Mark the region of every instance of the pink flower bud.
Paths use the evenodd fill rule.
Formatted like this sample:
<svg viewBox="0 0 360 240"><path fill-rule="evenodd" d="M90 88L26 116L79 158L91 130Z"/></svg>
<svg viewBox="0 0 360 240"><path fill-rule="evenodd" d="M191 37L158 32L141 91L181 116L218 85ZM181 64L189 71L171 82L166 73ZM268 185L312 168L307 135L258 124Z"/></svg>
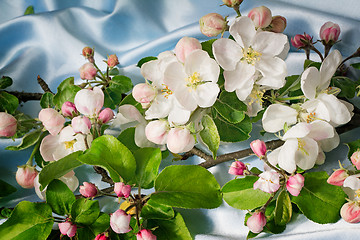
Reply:
<svg viewBox="0 0 360 240"><path fill-rule="evenodd" d="M197 39L190 37L182 37L178 42L175 47L175 53L179 61L184 62L185 62L186 57L193 51L198 49L202 49L201 43Z"/></svg>
<svg viewBox="0 0 360 240"><path fill-rule="evenodd" d="M344 169L336 169L327 180L327 184L328 183L332 185L338 186L342 186L345 180L349 175L348 175L346 170Z"/></svg>
<svg viewBox="0 0 360 240"><path fill-rule="evenodd" d="M96 73L97 75L97 70L92 63L86 63L78 70L80 71L80 75L81 79L86 80L91 80L95 79Z"/></svg>
<svg viewBox="0 0 360 240"><path fill-rule="evenodd" d="M65 118L58 112L54 109L50 108L45 108L47 109L42 109L39 113L38 117L44 126L46 130L48 130L51 135L57 135L63 127L63 126L65 122Z"/></svg>
<svg viewBox="0 0 360 240"><path fill-rule="evenodd" d="M114 54L112 55L111 55L108 57L107 64L110 68L114 67L119 64L118 57Z"/></svg>
<svg viewBox="0 0 360 240"><path fill-rule="evenodd" d="M37 170L32 166L25 165L18 167L16 174L16 180L19 185L24 188L29 189L34 187L34 180L38 174Z"/></svg>
<svg viewBox="0 0 360 240"><path fill-rule="evenodd" d="M130 185L126 185L122 182L116 182L114 186L114 190L115 194L119 197L125 197L125 198L129 197L129 196L131 192L131 187Z"/></svg>
<svg viewBox="0 0 360 240"><path fill-rule="evenodd" d="M132 91L132 94L135 100L141 104L143 108L148 108L154 99L156 95L156 90L150 85L146 83L143 83L135 85Z"/></svg>
<svg viewBox="0 0 360 240"><path fill-rule="evenodd" d="M17 128L17 120L11 115L5 112L0 112L0 137L9 137L13 136L16 132Z"/></svg>
<svg viewBox="0 0 360 240"><path fill-rule="evenodd" d="M63 222L58 224L59 228L60 231L62 235L66 235L71 238L72 237L74 237L76 233L77 227L76 225L71 223L72 222L65 221L67 222Z"/></svg>
<svg viewBox="0 0 360 240"><path fill-rule="evenodd" d="M266 224L266 218L263 212L254 212L251 217L249 217L246 223L246 224L251 232L256 233L260 233L263 229Z"/></svg>
<svg viewBox="0 0 360 240"><path fill-rule="evenodd" d="M89 117L94 117L98 115L104 103L104 94L100 87L95 87L92 89L83 89L77 92L75 96L74 102L76 107L79 112Z"/></svg>
<svg viewBox="0 0 360 240"><path fill-rule="evenodd" d="M156 120L148 123L145 129L145 134L148 140L154 143L159 144L161 145L166 144L167 140L168 131L170 130L168 122L164 120Z"/></svg>
<svg viewBox="0 0 360 240"><path fill-rule="evenodd" d="M110 225L113 231L119 234L122 233L126 233L130 231L131 231L130 224L131 216L127 214L126 214L124 210L118 209L117 211L110 215Z"/></svg>
<svg viewBox="0 0 360 240"><path fill-rule="evenodd" d="M329 43L331 40L334 44L337 41L340 34L340 29L339 25L332 22L326 22L325 25L324 23L320 29L320 39L326 43Z"/></svg>
<svg viewBox="0 0 360 240"><path fill-rule="evenodd" d="M308 46L312 41L312 37L310 35L306 34L298 34L291 38L291 42L294 47L299 49L300 48Z"/></svg>
<svg viewBox="0 0 360 240"><path fill-rule="evenodd" d="M89 134L90 132L91 127L91 123L89 119L85 116L76 116L78 117L74 117L71 122L72 127L75 133Z"/></svg>
<svg viewBox="0 0 360 240"><path fill-rule="evenodd" d="M287 25L287 22L285 17L281 16L276 16L272 17L272 20L270 24L271 28L270 29L271 32L280 33L282 33L285 29Z"/></svg>
<svg viewBox="0 0 360 240"><path fill-rule="evenodd" d="M298 196L300 192L304 185L304 178L301 174L297 173L296 175L292 176L289 177L287 183L286 182L286 187L290 194L294 196Z"/></svg>
<svg viewBox="0 0 360 240"><path fill-rule="evenodd" d="M264 192L271 193L273 193L277 191L280 187L279 174L275 172L270 171L266 171L260 174L259 175L259 179L253 184L253 188L255 189L259 189Z"/></svg>
<svg viewBox="0 0 360 240"><path fill-rule="evenodd" d="M177 128L173 128L168 132L167 141L167 148L173 153L177 153L186 152L190 150L194 147L195 143L195 141L194 137L187 128L175 127Z"/></svg>
<svg viewBox="0 0 360 240"><path fill-rule="evenodd" d="M88 47L84 47L82 51L82 55L86 58L92 57L94 56L94 52L92 48Z"/></svg>
<svg viewBox="0 0 360 240"><path fill-rule="evenodd" d="M220 14L216 13L211 13L204 16L199 20L200 28L201 32L206 36L210 37L214 37L222 33L226 30L227 26L227 22Z"/></svg>
<svg viewBox="0 0 360 240"><path fill-rule="evenodd" d="M233 7L237 5L239 5L244 1L242 0L222 0L225 5L229 7Z"/></svg>
<svg viewBox="0 0 360 240"><path fill-rule="evenodd" d="M76 108L74 103L67 101L65 102L64 102L61 108L62 115L65 117L73 117L78 114L78 112Z"/></svg>
<svg viewBox="0 0 360 240"><path fill-rule="evenodd" d="M157 239L155 235L153 234L152 233L150 230L146 229L143 229L139 231L136 235L137 240L155 240Z"/></svg>
<svg viewBox="0 0 360 240"><path fill-rule="evenodd" d="M350 158L352 163L354 164L358 171L360 168L360 150L359 150L355 152L354 152Z"/></svg>
<svg viewBox="0 0 360 240"><path fill-rule="evenodd" d="M247 170L247 166L242 162L240 161L236 161L232 163L229 169L228 173L234 175L240 176L244 175L244 171Z"/></svg>
<svg viewBox="0 0 360 240"><path fill-rule="evenodd" d="M345 203L342 207L340 211L340 214L343 219L347 222L352 223L356 223L360 222L360 207L358 203L356 202L350 201L352 202Z"/></svg>
<svg viewBox="0 0 360 240"><path fill-rule="evenodd" d="M253 141L250 144L250 146L253 152L260 158L264 157L266 155L267 147L266 149L266 144L262 141L258 139Z"/></svg>
<svg viewBox="0 0 360 240"><path fill-rule="evenodd" d="M100 233L102 234L98 234L94 240L110 240L110 238L104 233Z"/></svg>
<svg viewBox="0 0 360 240"><path fill-rule="evenodd" d="M108 122L114 118L114 114L112 110L113 109L107 108L103 109L99 114L99 118L100 122L105 123L107 123Z"/></svg>
<svg viewBox="0 0 360 240"><path fill-rule="evenodd" d="M87 198L95 197L97 195L97 191L98 191L96 186L93 183L83 182L83 186L80 186L79 193L80 191L80 194Z"/></svg>
<svg viewBox="0 0 360 240"><path fill-rule="evenodd" d="M257 7L252 9L248 14L248 16L254 23L256 28L264 28L270 25L270 24L272 20L272 14L269 8L268 8L264 6L260 6L262 7Z"/></svg>

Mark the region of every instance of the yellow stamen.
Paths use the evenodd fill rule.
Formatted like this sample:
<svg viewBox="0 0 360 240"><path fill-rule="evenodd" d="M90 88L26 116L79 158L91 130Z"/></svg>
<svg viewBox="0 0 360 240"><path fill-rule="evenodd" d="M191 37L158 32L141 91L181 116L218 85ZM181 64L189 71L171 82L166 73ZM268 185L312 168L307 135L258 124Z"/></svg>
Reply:
<svg viewBox="0 0 360 240"><path fill-rule="evenodd" d="M245 61L249 64L253 65L258 61L259 61L262 54L256 51L250 46L250 47L246 49L244 48L242 49L243 55L243 57L239 60L243 61Z"/></svg>
<svg viewBox="0 0 360 240"><path fill-rule="evenodd" d="M169 89L167 85L163 84L161 84L165 87L162 89L161 90L161 91L165 98L168 99L169 96L173 94L173 92Z"/></svg>
<svg viewBox="0 0 360 240"><path fill-rule="evenodd" d="M305 150L306 142L302 139L298 139L298 150L302 151L305 155L309 155L309 153Z"/></svg>
<svg viewBox="0 0 360 240"><path fill-rule="evenodd" d="M195 72L192 75L187 78L186 77L186 82L187 82L186 86L190 88L190 91L194 89L196 89L197 86L202 84L204 83L201 78L199 73Z"/></svg>
<svg viewBox="0 0 360 240"><path fill-rule="evenodd" d="M73 146L76 142L76 139L74 139L70 141L66 141L64 142L66 150L67 149L72 149L73 151Z"/></svg>
<svg viewBox="0 0 360 240"><path fill-rule="evenodd" d="M254 89L253 87L252 91L249 96L250 99L248 104L251 105L254 103L259 103L261 105L263 101L263 96L266 91L267 90L260 90L258 87L254 86Z"/></svg>
<svg viewBox="0 0 360 240"><path fill-rule="evenodd" d="M360 198L360 189L359 189L355 191L355 196L356 198Z"/></svg>

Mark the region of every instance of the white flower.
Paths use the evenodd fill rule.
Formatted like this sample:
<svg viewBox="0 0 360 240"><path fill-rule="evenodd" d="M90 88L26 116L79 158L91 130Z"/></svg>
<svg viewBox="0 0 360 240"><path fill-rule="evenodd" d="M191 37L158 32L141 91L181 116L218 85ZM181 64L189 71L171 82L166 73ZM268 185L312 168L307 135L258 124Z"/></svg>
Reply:
<svg viewBox="0 0 360 240"><path fill-rule="evenodd" d="M170 63L165 70L164 75L164 82L174 94L177 100L186 110L193 111L199 106L204 108L212 106L216 100L218 94L220 90L217 84L218 76L219 78L220 69L215 60L211 59L205 50L195 50L186 57L184 65L179 62Z"/></svg>
<svg viewBox="0 0 360 240"><path fill-rule="evenodd" d="M279 33L266 32L256 31L254 23L250 18L244 16L236 19L234 23L229 27L230 34L234 37L235 41L230 39L222 38L215 41L213 45L213 51L216 60L224 70L225 84L225 90L231 92L235 91L239 99L243 101L249 96L253 88L254 83L272 88L277 89L283 86L285 82L285 77L287 73L285 62L277 56L283 52L285 46L288 41L286 35ZM260 73L261 77L259 80L257 74Z"/></svg>
<svg viewBox="0 0 360 240"><path fill-rule="evenodd" d="M262 120L262 125L265 131L268 132L274 133L279 131L283 129L285 124L289 126L294 124L297 122L297 118L298 112L294 109L288 106L280 104L273 104L268 107L264 113Z"/></svg>
<svg viewBox="0 0 360 240"><path fill-rule="evenodd" d="M92 117L98 116L99 113L104 103L104 94L100 87L95 87L92 89L83 89L77 92L74 99L74 103L76 107L77 110L81 113L91 118Z"/></svg>
<svg viewBox="0 0 360 240"><path fill-rule="evenodd" d="M266 171L260 174L259 175L259 179L254 183L253 188L255 189L259 189L264 192L271 193L272 193L276 192L279 188L280 187L279 174L275 172L271 171Z"/></svg>

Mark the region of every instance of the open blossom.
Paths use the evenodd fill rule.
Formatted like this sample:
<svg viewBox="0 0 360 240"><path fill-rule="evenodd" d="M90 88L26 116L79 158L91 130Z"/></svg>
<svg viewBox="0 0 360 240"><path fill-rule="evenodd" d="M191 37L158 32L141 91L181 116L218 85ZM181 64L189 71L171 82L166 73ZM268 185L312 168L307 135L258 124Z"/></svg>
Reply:
<svg viewBox="0 0 360 240"><path fill-rule="evenodd" d="M4 112L0 112L0 137L9 137L13 136L16 132L17 126L17 121L13 116L9 114Z"/></svg>
<svg viewBox="0 0 360 240"><path fill-rule="evenodd" d="M74 237L76 233L77 227L76 225L68 221L64 222L58 224L59 228L60 231L62 235L65 235L71 238L72 237Z"/></svg>
<svg viewBox="0 0 360 240"><path fill-rule="evenodd" d="M356 223L360 222L360 207L358 202L354 201L351 201L344 204L341 209L340 212L341 217L347 222L352 223Z"/></svg>
<svg viewBox="0 0 360 240"><path fill-rule="evenodd" d="M304 184L304 180L305 180L303 176L302 175L298 173L298 174L289 177L286 183L286 187L290 194L294 196L298 196L300 194L302 187L303 189Z"/></svg>
<svg viewBox="0 0 360 240"><path fill-rule="evenodd" d="M150 230L146 229L143 229L139 231L136 235L136 239L139 240L155 240L157 239L155 235L153 234L152 233Z"/></svg>
<svg viewBox="0 0 360 240"><path fill-rule="evenodd" d="M225 82L224 86L226 91L231 92L235 91L238 98L243 102L251 93L255 83L273 89L277 89L281 87L285 84L285 79L287 72L285 62L277 56L282 53L287 43L287 39L286 35L280 33L266 32L260 32L256 31L255 26L252 20L245 16L237 18L234 23L230 26L230 34L234 37L235 41L230 39L224 38L216 40L213 44L213 51L215 59L224 70L224 74Z"/></svg>
<svg viewBox="0 0 360 240"><path fill-rule="evenodd" d="M246 224L251 232L256 233L260 233L263 229L266 224L266 218L263 212L254 212L251 217L249 217L246 223Z"/></svg>
<svg viewBox="0 0 360 240"><path fill-rule="evenodd" d="M210 13L200 18L199 22L200 26L201 33L208 37L214 37L222 33L226 30L227 26L227 22L220 14L216 13Z"/></svg>
<svg viewBox="0 0 360 240"><path fill-rule="evenodd" d="M264 171L263 173L259 174L259 179L253 184L254 189L259 189L264 192L270 193L274 193L275 192L280 188L279 175L278 173L271 171Z"/></svg>
<svg viewBox="0 0 360 240"><path fill-rule="evenodd" d="M50 108L45 108L40 111L38 117L44 126L46 130L48 130L51 135L57 135L63 127L63 126L65 122L65 118L58 112L54 109Z"/></svg>
<svg viewBox="0 0 360 240"><path fill-rule="evenodd" d="M195 50L189 54L185 60L184 64L177 62L173 62L168 65L164 72L164 82L174 94L179 103L187 110L192 111L196 109L199 106L204 108L212 106L215 102L220 89L217 82L220 71L220 69L215 60L211 59L208 54L208 53L202 50Z"/></svg>
<svg viewBox="0 0 360 240"><path fill-rule="evenodd" d="M283 128L286 123L289 127L290 126L296 123L298 114L297 110L294 109L288 106L280 104L271 104L265 111L262 118L262 125L265 131L267 132L274 133L279 131L283 129Z"/></svg>
<svg viewBox="0 0 360 240"><path fill-rule="evenodd" d="M272 15L270 9L264 6L260 6L262 7L257 7L252 9L248 14L248 16L254 23L256 28L264 28L270 25L270 24L272 20Z"/></svg>
<svg viewBox="0 0 360 240"><path fill-rule="evenodd" d="M244 175L244 171L247 170L247 166L241 161L234 161L231 165L229 169L228 173L233 175L240 176Z"/></svg>
<svg viewBox="0 0 360 240"><path fill-rule="evenodd" d="M76 107L78 111L86 116L90 117L94 117L98 115L104 103L104 94L100 87L95 87L92 89L83 89L77 92L75 96L74 101Z"/></svg>
<svg viewBox="0 0 360 240"><path fill-rule="evenodd" d="M130 185L126 185L122 182L116 182L114 185L114 190L115 194L119 197L125 197L125 198L129 197L129 196L131 192L131 187Z"/></svg>
<svg viewBox="0 0 360 240"><path fill-rule="evenodd" d="M181 127L177 127L175 128L171 128L169 132L168 131L167 142L167 148L173 153L178 153L190 151L194 146L195 144L195 139L193 135L191 133L189 129Z"/></svg>
<svg viewBox="0 0 360 240"><path fill-rule="evenodd" d="M97 75L97 70L92 63L88 62L90 63L86 63L79 69L80 73L80 78L84 80L91 80L95 79L96 73Z"/></svg>
<svg viewBox="0 0 360 240"><path fill-rule="evenodd" d="M112 214L111 213L110 220L110 225L113 231L119 234L124 233L131 231L130 224L131 216L125 213L125 211L119 209Z"/></svg>
<svg viewBox="0 0 360 240"><path fill-rule="evenodd" d="M91 123L89 119L85 116L77 116L72 119L71 124L75 133L89 134L90 132L91 127Z"/></svg>
<svg viewBox="0 0 360 240"><path fill-rule="evenodd" d="M329 22L324 23L320 29L320 39L326 43L329 43L330 41L334 43L337 41L340 34L340 28L338 24L334 23L329 21Z"/></svg>
<svg viewBox="0 0 360 240"><path fill-rule="evenodd" d="M198 49L202 49L201 43L196 38L188 37L182 37L178 42L175 47L175 54L179 61L184 62L185 62L186 57L193 51Z"/></svg>
<svg viewBox="0 0 360 240"><path fill-rule="evenodd" d="M98 191L96 186L92 183L87 182L83 182L83 184L84 185L80 186L79 191L81 195L87 198L94 197L96 196Z"/></svg>
<svg viewBox="0 0 360 240"><path fill-rule="evenodd" d="M18 167L18 169L16 173L16 180L19 185L24 188L33 188L34 186L34 180L38 174L37 170L32 166L25 165L23 166Z"/></svg>

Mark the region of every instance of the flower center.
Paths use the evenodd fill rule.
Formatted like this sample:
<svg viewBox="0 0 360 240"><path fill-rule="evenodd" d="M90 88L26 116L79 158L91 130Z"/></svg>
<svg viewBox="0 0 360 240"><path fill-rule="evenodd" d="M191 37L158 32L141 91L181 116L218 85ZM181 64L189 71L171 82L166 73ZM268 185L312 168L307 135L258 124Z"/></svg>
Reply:
<svg viewBox="0 0 360 240"><path fill-rule="evenodd" d="M249 64L253 65L258 61L259 61L262 54L256 51L250 46L250 47L246 49L244 48L242 49L243 55L243 57L239 60L243 61L245 61Z"/></svg>
<svg viewBox="0 0 360 240"><path fill-rule="evenodd" d="M162 90L161 88L161 93L163 94L166 99L168 99L169 96L173 94L173 92L169 89L167 85L163 84L162 84L164 88Z"/></svg>
<svg viewBox="0 0 360 240"><path fill-rule="evenodd" d="M64 142L66 150L67 149L71 149L72 151L74 147L72 146L76 143L76 139L74 139L70 141L66 141Z"/></svg>
<svg viewBox="0 0 360 240"><path fill-rule="evenodd" d="M186 82L187 82L186 86L190 88L190 90L194 90L198 87L197 86L202 84L205 83L201 78L199 73L198 72L194 72L192 75L187 78L186 77Z"/></svg>
<svg viewBox="0 0 360 240"><path fill-rule="evenodd" d="M298 150L300 150L303 154L308 155L310 154L305 150L306 142L302 139L298 139Z"/></svg>
<svg viewBox="0 0 360 240"><path fill-rule="evenodd" d="M355 198L360 199L360 189L359 189L355 191Z"/></svg>
<svg viewBox="0 0 360 240"><path fill-rule="evenodd" d="M251 105L254 103L260 103L258 104L262 105L263 99L262 101L263 96L266 91L267 90L260 90L258 86L256 85L254 85L254 89L253 87L252 91L249 96L250 99L248 104Z"/></svg>
<svg viewBox="0 0 360 240"><path fill-rule="evenodd" d="M330 94L335 95L336 95L341 92L341 89L340 89L336 87L328 87L328 88L322 91L322 92L326 93L330 95Z"/></svg>

